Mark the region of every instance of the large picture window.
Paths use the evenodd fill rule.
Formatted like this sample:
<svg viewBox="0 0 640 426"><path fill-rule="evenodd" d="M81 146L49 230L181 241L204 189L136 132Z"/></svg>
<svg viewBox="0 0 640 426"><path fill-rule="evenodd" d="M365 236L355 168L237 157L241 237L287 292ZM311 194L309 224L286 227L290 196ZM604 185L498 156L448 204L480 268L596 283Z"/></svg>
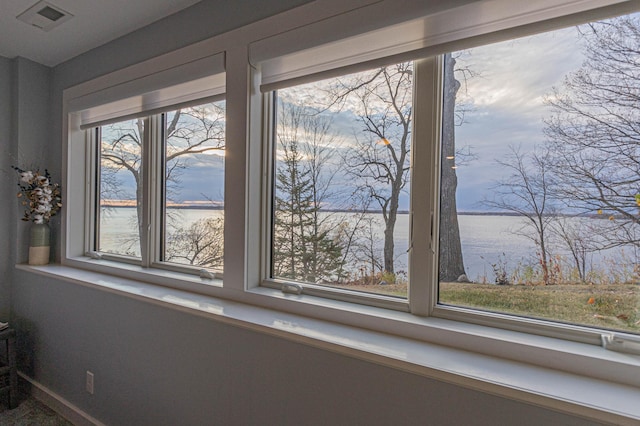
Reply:
<svg viewBox="0 0 640 426"><path fill-rule="evenodd" d="M640 331L638 291L638 164L634 124L637 120L634 102L637 76L634 37L640 27L637 15L631 15L440 55L418 71L417 62L403 62L294 86L279 83L273 95L274 120L270 250L271 279L300 285L298 290L329 288L408 300L410 310L454 317L458 314L490 316L508 328L507 314L520 321L529 318L551 320L550 324L568 324L636 333ZM415 244L428 239L438 252ZM439 212L433 227L428 210ZM425 92L424 87L439 87L437 91ZM428 170L438 170L433 181Z"/></svg>
<svg viewBox="0 0 640 426"><path fill-rule="evenodd" d="M452 53L445 60L440 218L440 266L439 303L634 333L640 333L640 310L638 233L640 189L637 94L640 87L637 52L640 16L632 15Z"/></svg>

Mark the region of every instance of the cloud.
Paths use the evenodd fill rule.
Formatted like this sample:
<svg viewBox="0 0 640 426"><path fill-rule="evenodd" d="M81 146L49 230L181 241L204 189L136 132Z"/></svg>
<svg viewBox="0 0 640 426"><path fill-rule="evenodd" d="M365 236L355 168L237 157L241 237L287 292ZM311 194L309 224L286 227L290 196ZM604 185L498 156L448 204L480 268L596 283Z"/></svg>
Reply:
<svg viewBox="0 0 640 426"><path fill-rule="evenodd" d="M550 112L543 99L552 92L552 87L560 85L567 74L579 68L583 60L577 28L569 28L561 30L471 49L460 54L457 60L457 67L472 70L475 75L464 82L459 94L460 100L472 108L466 113L464 123L456 129L456 146L469 146L478 158L457 169L458 179L458 205L461 210L483 210L481 202L483 198L490 197L492 186L506 175L495 161L504 158L510 145L518 147L525 153L544 142L544 118L549 116Z"/></svg>
<svg viewBox="0 0 640 426"><path fill-rule="evenodd" d="M479 107L498 104L504 107L515 108L524 114L542 107L542 95L549 93L552 86L560 84L565 75L579 67L583 59L579 46L580 42L576 28L565 29L479 47L465 51L458 60L458 67L469 68L477 76L468 79L466 88L462 88L463 93L467 90L474 106Z"/></svg>

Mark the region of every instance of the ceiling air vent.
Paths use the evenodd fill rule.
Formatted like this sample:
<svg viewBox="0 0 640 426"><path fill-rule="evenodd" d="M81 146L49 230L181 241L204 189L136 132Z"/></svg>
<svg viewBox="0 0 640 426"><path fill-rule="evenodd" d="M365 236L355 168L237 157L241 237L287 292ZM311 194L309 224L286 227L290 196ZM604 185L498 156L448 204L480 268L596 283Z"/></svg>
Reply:
<svg viewBox="0 0 640 426"><path fill-rule="evenodd" d="M50 3L45 1L40 1L16 17L20 20L28 24L41 29L44 31L49 31L54 28L73 17L73 15Z"/></svg>

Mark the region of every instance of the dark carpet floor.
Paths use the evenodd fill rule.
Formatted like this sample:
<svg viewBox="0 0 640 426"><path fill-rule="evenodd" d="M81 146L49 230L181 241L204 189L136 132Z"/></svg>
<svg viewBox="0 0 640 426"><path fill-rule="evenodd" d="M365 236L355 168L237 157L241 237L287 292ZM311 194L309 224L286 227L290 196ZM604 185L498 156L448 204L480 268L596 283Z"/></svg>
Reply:
<svg viewBox="0 0 640 426"><path fill-rule="evenodd" d="M10 410L0 402L0 426L72 426L72 424L60 416L50 408L33 398L29 397L27 398L22 398L20 404L14 409Z"/></svg>

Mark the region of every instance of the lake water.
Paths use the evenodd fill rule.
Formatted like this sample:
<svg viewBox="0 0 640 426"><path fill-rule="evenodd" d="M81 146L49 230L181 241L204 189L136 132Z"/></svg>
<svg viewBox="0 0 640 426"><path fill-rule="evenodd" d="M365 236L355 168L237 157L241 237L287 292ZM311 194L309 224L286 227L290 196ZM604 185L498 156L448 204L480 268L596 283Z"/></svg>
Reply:
<svg viewBox="0 0 640 426"><path fill-rule="evenodd" d="M490 215L459 215L459 222L463 255L466 273L471 280L493 282L494 276L491 265L503 259L506 263L508 271L520 265L536 265L536 248L532 240L513 232L522 227L524 218L512 216ZM130 242L135 231L135 217L136 213L134 208L111 208L101 228L101 250L106 251L118 251L128 244L138 254L138 248ZM409 234L409 221L408 214L398 214L395 236L396 261L395 266L396 271L407 271L407 253ZM191 209L169 209L170 212L184 228L202 218L223 216L223 210ZM592 266L597 267L608 261L620 259L622 255L622 249L611 249L590 255L589 259ZM370 217L379 219L379 225L375 231L381 256L383 231L381 215L370 213ZM599 220L582 218L573 220ZM348 217L350 213L339 213ZM633 253L626 249L628 255Z"/></svg>

